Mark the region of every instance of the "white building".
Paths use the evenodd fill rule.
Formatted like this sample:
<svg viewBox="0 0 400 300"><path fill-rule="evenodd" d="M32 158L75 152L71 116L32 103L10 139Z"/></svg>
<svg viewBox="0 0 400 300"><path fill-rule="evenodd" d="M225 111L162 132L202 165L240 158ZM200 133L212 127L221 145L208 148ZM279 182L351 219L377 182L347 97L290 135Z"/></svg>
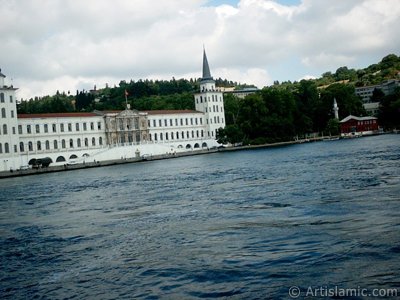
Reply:
<svg viewBox="0 0 400 300"><path fill-rule="evenodd" d="M200 85L200 93L195 94L195 106L196 110L203 113L205 118L206 126L206 138L216 139L217 135L217 129L225 127L225 119L224 110L223 93L215 87L215 82L212 77L210 71L205 51L204 50L203 57L203 73Z"/></svg>
<svg viewBox="0 0 400 300"><path fill-rule="evenodd" d="M396 79L390 79L392 80L387 80L381 83L382 84L368 86L358 87L355 88L355 94L361 98L364 107L367 113L372 116L376 116L379 111L379 102L372 102L372 97L375 89L378 89L382 91L384 95L389 95L394 93L396 88L400 86L400 81Z"/></svg>
<svg viewBox="0 0 400 300"><path fill-rule="evenodd" d="M0 138L0 171L14 170L37 164L45 160L51 162L51 165L58 165L120 159L126 159L148 155L172 154L181 152L212 148L219 146L216 140L218 128L225 128L224 106L222 93L215 88L215 82L211 76L205 51L203 57L203 75L200 85L200 92L195 95L196 110L173 110L140 112L136 110L126 109L122 111L96 111L88 113L21 114L17 116L15 88L4 84L4 75L0 72L0 107L1 111Z"/></svg>

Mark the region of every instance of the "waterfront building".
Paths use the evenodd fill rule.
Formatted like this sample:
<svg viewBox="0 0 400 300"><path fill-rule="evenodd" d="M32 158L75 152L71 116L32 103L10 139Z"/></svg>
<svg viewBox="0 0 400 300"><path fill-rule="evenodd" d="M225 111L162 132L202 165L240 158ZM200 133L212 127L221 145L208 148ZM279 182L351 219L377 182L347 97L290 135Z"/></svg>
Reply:
<svg viewBox="0 0 400 300"><path fill-rule="evenodd" d="M378 121L376 117L366 116L368 117L359 117L350 115L340 121L341 136L353 136L368 135L373 134L378 132L379 128Z"/></svg>
<svg viewBox="0 0 400 300"><path fill-rule="evenodd" d="M205 50L203 56L203 74L200 84L200 90L195 96L196 110L177 110L139 111L127 108L121 111L100 111L73 113L23 114L17 115L15 88L5 85L4 80L5 76L0 72L0 108L1 112L0 137L0 171L7 171L30 167L41 161L50 162L51 165L57 165L104 161L109 160L136 158L143 156L164 155L171 155L182 152L209 149L219 146L217 139L218 128L225 128L224 104L222 92L215 87L215 82L211 76Z"/></svg>

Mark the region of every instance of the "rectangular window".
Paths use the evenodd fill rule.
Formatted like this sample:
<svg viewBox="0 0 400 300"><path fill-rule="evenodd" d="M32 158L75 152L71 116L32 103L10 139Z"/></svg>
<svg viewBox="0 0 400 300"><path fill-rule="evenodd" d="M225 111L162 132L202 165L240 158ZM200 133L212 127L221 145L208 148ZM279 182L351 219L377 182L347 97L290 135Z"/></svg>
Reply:
<svg viewBox="0 0 400 300"><path fill-rule="evenodd" d="M87 124L85 121L83 124L83 130L86 131L87 131Z"/></svg>
<svg viewBox="0 0 400 300"><path fill-rule="evenodd" d="M185 119L185 124L188 125L188 118Z"/></svg>
<svg viewBox="0 0 400 300"><path fill-rule="evenodd" d="M80 130L79 123L76 123L76 131L79 131Z"/></svg>
<svg viewBox="0 0 400 300"><path fill-rule="evenodd" d="M40 128L39 124L36 124L35 126L36 130L35 128L36 132L36 133L40 133Z"/></svg>
<svg viewBox="0 0 400 300"><path fill-rule="evenodd" d="M180 121L180 125L183 126L183 119L181 117Z"/></svg>
<svg viewBox="0 0 400 300"><path fill-rule="evenodd" d="M170 119L170 126L173 126L173 119Z"/></svg>
<svg viewBox="0 0 400 300"><path fill-rule="evenodd" d="M190 118L190 124L193 125L193 118Z"/></svg>
<svg viewBox="0 0 400 300"><path fill-rule="evenodd" d="M153 120L153 127L156 127L156 120Z"/></svg>
<svg viewBox="0 0 400 300"><path fill-rule="evenodd" d="M167 131L166 136L166 140L170 139L169 138L169 135Z"/></svg>
<svg viewBox="0 0 400 300"><path fill-rule="evenodd" d="M18 125L18 133L21 134L22 134L22 125Z"/></svg>
<svg viewBox="0 0 400 300"><path fill-rule="evenodd" d="M72 132L72 124L70 123L68 123L68 131L71 132Z"/></svg>
<svg viewBox="0 0 400 300"><path fill-rule="evenodd" d="M94 128L94 123L92 122L91 121L90 126L90 127L93 132Z"/></svg>
<svg viewBox="0 0 400 300"><path fill-rule="evenodd" d="M169 126L168 125L168 120L166 119L165 118L164 123L165 127Z"/></svg>
<svg viewBox="0 0 400 300"><path fill-rule="evenodd" d="M60 131L63 132L64 132L64 124L62 124L64 123L60 124Z"/></svg>
<svg viewBox="0 0 400 300"><path fill-rule="evenodd" d="M52 132L55 133L56 131L56 124L52 124Z"/></svg>
<svg viewBox="0 0 400 300"><path fill-rule="evenodd" d="M148 127L151 127L151 123L149 119L148 122Z"/></svg>
<svg viewBox="0 0 400 300"><path fill-rule="evenodd" d="M14 145L14 152L17 153L18 152L17 147L17 145Z"/></svg>
<svg viewBox="0 0 400 300"><path fill-rule="evenodd" d="M98 122L98 130L101 130L101 122Z"/></svg>
<svg viewBox="0 0 400 300"><path fill-rule="evenodd" d="M162 127L162 120L159 120L159 127Z"/></svg>
<svg viewBox="0 0 400 300"><path fill-rule="evenodd" d="M14 118L14 112L15 111L11 110L11 117Z"/></svg>
<svg viewBox="0 0 400 300"><path fill-rule="evenodd" d="M44 124L44 132L47 133L48 133L48 124Z"/></svg>
<svg viewBox="0 0 400 300"><path fill-rule="evenodd" d="M12 127L12 132L15 136L16 132L16 128L14 127Z"/></svg>
<svg viewBox="0 0 400 300"><path fill-rule="evenodd" d="M178 126L178 119L175 119L175 126Z"/></svg>
<svg viewBox="0 0 400 300"><path fill-rule="evenodd" d="M13 103L13 97L14 96L10 95L10 103Z"/></svg>

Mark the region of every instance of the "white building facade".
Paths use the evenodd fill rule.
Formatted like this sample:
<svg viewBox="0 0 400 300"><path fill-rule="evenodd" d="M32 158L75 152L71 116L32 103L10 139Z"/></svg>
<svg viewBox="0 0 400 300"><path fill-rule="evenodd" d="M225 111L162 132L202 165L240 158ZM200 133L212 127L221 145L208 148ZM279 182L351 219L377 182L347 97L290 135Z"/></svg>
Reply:
<svg viewBox="0 0 400 300"><path fill-rule="evenodd" d="M54 165L124 159L208 149L218 147L217 136L218 128L225 128L225 121L223 99L222 93L215 88L215 83L210 74L207 58L204 51L203 60L203 76L200 86L200 93L195 94L195 104L196 110L166 110L141 112L134 110L126 109L122 111L96 111L89 113L61 113L39 114L17 114L15 88L4 84L4 75L0 72L0 171L8 171L34 166L36 162L45 160Z"/></svg>

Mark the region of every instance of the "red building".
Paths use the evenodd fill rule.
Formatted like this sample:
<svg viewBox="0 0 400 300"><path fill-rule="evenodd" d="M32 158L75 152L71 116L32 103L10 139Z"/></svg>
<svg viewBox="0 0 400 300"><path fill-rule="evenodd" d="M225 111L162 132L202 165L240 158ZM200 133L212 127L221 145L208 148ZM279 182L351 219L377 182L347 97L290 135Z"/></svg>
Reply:
<svg viewBox="0 0 400 300"><path fill-rule="evenodd" d="M358 117L350 115L340 121L341 135L344 136L351 136L371 134L378 132L379 129L377 117Z"/></svg>

